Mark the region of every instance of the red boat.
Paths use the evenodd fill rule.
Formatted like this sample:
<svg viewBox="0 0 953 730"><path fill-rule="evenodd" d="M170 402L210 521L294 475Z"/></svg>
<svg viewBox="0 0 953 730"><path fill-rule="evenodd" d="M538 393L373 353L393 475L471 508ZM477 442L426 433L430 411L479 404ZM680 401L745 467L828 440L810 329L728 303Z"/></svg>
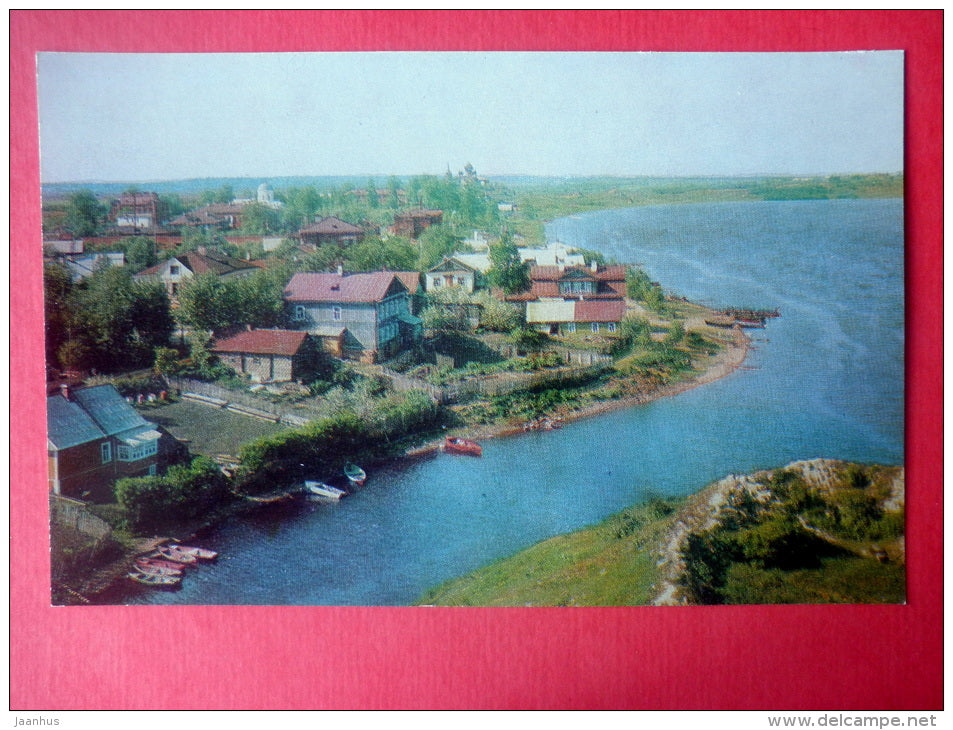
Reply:
<svg viewBox="0 0 953 730"><path fill-rule="evenodd" d="M444 450L448 452L476 456L482 456L482 448L479 443L471 440L457 437L446 437L444 444Z"/></svg>
<svg viewBox="0 0 953 730"><path fill-rule="evenodd" d="M155 557L179 563L190 564L195 563L197 559L195 556L175 549L167 546L157 548Z"/></svg>
<svg viewBox="0 0 953 730"><path fill-rule="evenodd" d="M181 571L184 566L182 563L164 560L148 557L141 557L136 559L136 565L138 566L162 568Z"/></svg>

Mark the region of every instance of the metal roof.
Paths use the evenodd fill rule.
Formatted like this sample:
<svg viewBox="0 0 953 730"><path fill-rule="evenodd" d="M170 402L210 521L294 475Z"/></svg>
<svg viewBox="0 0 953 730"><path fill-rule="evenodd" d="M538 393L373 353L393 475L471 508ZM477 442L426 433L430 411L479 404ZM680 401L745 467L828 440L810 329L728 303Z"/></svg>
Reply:
<svg viewBox="0 0 953 730"><path fill-rule="evenodd" d="M154 428L154 424L147 421L123 399L114 386L107 384L98 386L71 390L70 400L60 394L48 396L47 404L48 439L56 449L63 449L134 430L142 431Z"/></svg>
<svg viewBox="0 0 953 730"><path fill-rule="evenodd" d="M287 285L284 294L286 301L297 302L331 302L372 303L382 301L386 296L396 278L394 272L375 272L342 275L335 273L296 273ZM397 279L397 285L401 291L406 291L406 287Z"/></svg>

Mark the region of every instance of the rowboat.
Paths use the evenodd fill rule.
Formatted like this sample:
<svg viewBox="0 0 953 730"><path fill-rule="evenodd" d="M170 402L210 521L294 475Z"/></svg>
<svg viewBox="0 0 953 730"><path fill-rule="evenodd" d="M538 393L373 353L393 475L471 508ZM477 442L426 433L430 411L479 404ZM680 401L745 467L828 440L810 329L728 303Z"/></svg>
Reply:
<svg viewBox="0 0 953 730"><path fill-rule="evenodd" d="M137 563L134 566L135 570L141 573L151 575L181 576L183 571L181 566L176 568L168 567L146 563Z"/></svg>
<svg viewBox="0 0 953 730"><path fill-rule="evenodd" d="M197 562L196 556L175 549L168 546L163 546L156 549L155 556L161 558L178 563L191 564Z"/></svg>
<svg viewBox="0 0 953 730"><path fill-rule="evenodd" d="M356 485L361 486L365 483L367 475L363 469L352 463L348 463L344 468L344 474L350 481Z"/></svg>
<svg viewBox="0 0 953 730"><path fill-rule="evenodd" d="M180 576L146 574L138 572L133 573L128 573L127 577L139 583L152 586L161 587L168 587L178 585L181 579Z"/></svg>
<svg viewBox="0 0 953 730"><path fill-rule="evenodd" d="M471 440L457 437L446 437L444 444L444 451L466 455L478 456L482 456L482 448L479 443Z"/></svg>
<svg viewBox="0 0 953 730"><path fill-rule="evenodd" d="M206 560L214 560L218 555L218 553L214 551L197 547L186 546L175 544L168 545L168 547L179 552L194 556L196 558Z"/></svg>
<svg viewBox="0 0 953 730"><path fill-rule="evenodd" d="M140 557L135 560L137 565L167 568L174 570L180 571L185 567L182 563L159 559L152 557Z"/></svg>
<svg viewBox="0 0 953 730"><path fill-rule="evenodd" d="M311 481L309 480L304 482L304 491L310 495L332 500L338 500L347 495L346 491L319 481Z"/></svg>

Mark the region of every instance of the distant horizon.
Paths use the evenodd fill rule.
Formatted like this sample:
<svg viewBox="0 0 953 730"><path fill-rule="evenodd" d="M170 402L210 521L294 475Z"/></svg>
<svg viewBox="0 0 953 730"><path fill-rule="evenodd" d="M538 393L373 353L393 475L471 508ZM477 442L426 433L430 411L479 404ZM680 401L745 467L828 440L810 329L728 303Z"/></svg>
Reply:
<svg viewBox="0 0 953 730"><path fill-rule="evenodd" d="M816 173L806 172L785 173L781 172L763 173L701 174L653 174L601 173L563 175L526 173L478 173L481 178L490 179L527 178L547 180L595 179L656 180L776 178L823 178L847 176L905 175L904 169L891 171L881 170L861 172L845 171ZM244 180L264 182L271 180L300 178L305 179L374 179L379 183L386 183L390 178L439 177L447 174L445 170L439 173L357 173L337 174L333 173L313 174L252 175L216 175L169 178L129 179L48 180L41 180L41 185L60 186L95 185L141 185L159 183L192 182L228 180Z"/></svg>

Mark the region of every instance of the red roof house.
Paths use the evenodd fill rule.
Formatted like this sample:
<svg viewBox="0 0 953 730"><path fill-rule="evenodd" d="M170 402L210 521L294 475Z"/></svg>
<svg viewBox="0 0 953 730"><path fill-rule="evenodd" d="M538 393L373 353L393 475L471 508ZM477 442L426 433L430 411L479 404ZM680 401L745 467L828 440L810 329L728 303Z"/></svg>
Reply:
<svg viewBox="0 0 953 730"><path fill-rule="evenodd" d="M247 376L255 382L284 382L306 378L315 358L315 350L309 334L304 331L273 329L260 329L241 332L231 337L217 341L212 349L223 363L232 368L238 374Z"/></svg>
<svg viewBox="0 0 953 730"><path fill-rule="evenodd" d="M299 230L297 235L303 244L321 245L328 243L334 243L342 246L359 242L364 236L364 229L333 216L329 216L321 219Z"/></svg>

